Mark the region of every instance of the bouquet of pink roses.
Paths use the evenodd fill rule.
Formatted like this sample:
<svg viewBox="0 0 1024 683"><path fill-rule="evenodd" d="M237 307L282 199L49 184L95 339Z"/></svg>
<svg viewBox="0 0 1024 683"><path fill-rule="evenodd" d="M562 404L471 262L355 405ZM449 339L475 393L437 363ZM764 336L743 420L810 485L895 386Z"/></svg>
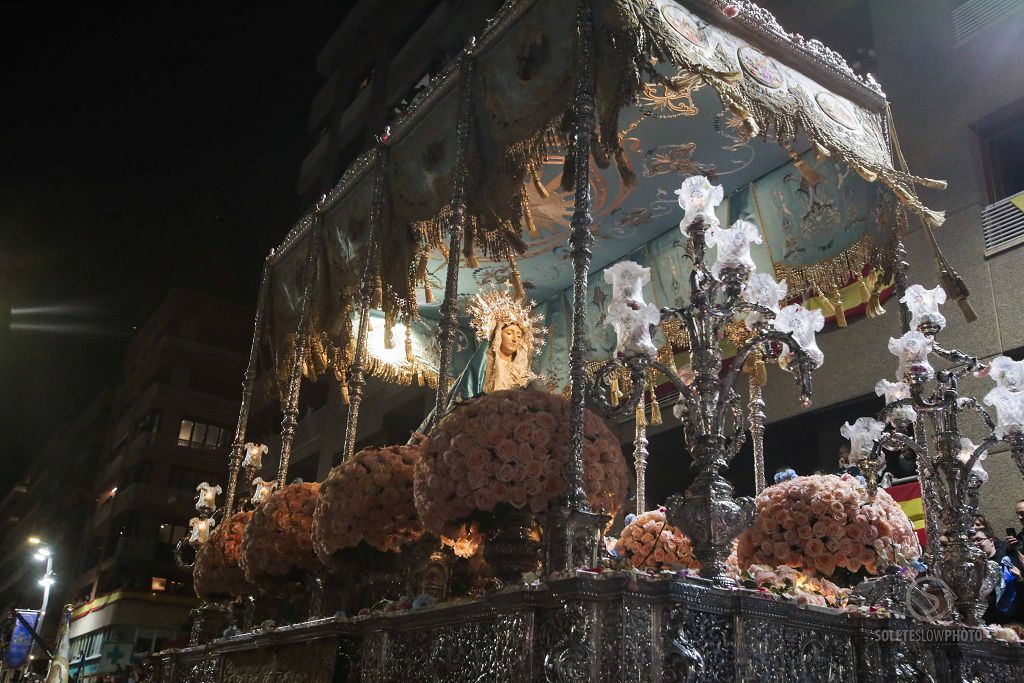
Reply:
<svg viewBox="0 0 1024 683"><path fill-rule="evenodd" d="M423 526L419 519L413 500L413 479L414 467L421 454L419 446L392 446L390 447L365 449L331 470L322 484L313 519L313 543L319 557L327 564L338 550L353 548L362 543L383 552L399 552L404 544L418 540L423 534Z"/></svg>
<svg viewBox="0 0 1024 683"><path fill-rule="evenodd" d="M879 490L873 500L859 482L848 474L801 476L766 488L756 499L757 511L754 525L740 535L738 549L739 566L745 567L751 564L786 565L803 570L812 575L833 576L838 567L855 573L862 569L871 574L877 573L879 564L885 564L897 557L917 558L921 551L911 523L902 509L885 491ZM879 547L893 550L880 562Z"/></svg>
<svg viewBox="0 0 1024 683"><path fill-rule="evenodd" d="M700 564L694 557L690 540L679 529L667 523L664 507L659 509L642 513L624 528L614 548L616 553L625 557L635 568L660 570L680 567L688 569L700 569Z"/></svg>
<svg viewBox="0 0 1024 683"><path fill-rule="evenodd" d="M228 597L240 597L254 592L254 587L246 581L243 571L239 564L241 552L241 543L245 529L253 515L252 510L237 513L214 529L207 542L199 546L193 570L194 588L197 596L208 601L214 601Z"/></svg>
<svg viewBox="0 0 1024 683"><path fill-rule="evenodd" d="M438 533L447 523L463 520L475 511L492 512L500 503L538 515L567 491L565 473L569 463L569 402L562 397L528 388L488 393L458 406L441 421L423 445L423 454L416 466L414 491L417 510L427 529ZM627 487L627 468L617 439L598 416L587 410L585 418L584 453L585 488L592 509L615 516L624 499Z"/></svg>
<svg viewBox="0 0 1024 683"><path fill-rule="evenodd" d="M248 581L262 588L272 588L281 581L287 581L302 573L315 571L322 566L313 550L311 533L313 514L320 487L319 483L293 483L273 492L253 513L242 538L240 563Z"/></svg>

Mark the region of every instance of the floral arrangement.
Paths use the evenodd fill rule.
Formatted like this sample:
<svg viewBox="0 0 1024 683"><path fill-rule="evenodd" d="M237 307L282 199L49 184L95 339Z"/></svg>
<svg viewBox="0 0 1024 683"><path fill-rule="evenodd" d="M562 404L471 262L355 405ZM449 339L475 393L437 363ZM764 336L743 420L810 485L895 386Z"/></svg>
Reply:
<svg viewBox="0 0 1024 683"><path fill-rule="evenodd" d="M314 510L319 493L320 483L293 483L273 492L264 503L256 508L242 538L240 563L248 581L263 588L269 588L279 581L292 579L298 574L317 570L322 565L313 550L311 530Z"/></svg>
<svg viewBox="0 0 1024 683"><path fill-rule="evenodd" d="M839 567L853 573L862 570L874 575L891 562L920 556L920 547L911 523L899 505L882 489L872 499L856 479L848 474L802 476L768 487L756 499L757 511L754 525L740 535L737 550L739 566L744 567L753 564L788 565L812 575L833 576Z"/></svg>
<svg viewBox="0 0 1024 683"><path fill-rule="evenodd" d="M739 584L746 588L763 591L774 595L793 599L799 604L808 604L825 607L843 607L848 600L849 591L823 578L813 578L788 565L781 565L774 568L763 564L753 564L739 575Z"/></svg>
<svg viewBox="0 0 1024 683"><path fill-rule="evenodd" d="M327 564L337 551L355 547L362 543L383 552L399 552L405 543L417 541L423 534L423 527L418 517L413 500L413 476L415 463L420 458L420 448L416 445L364 449L346 461L332 469L322 484L313 519L312 534L314 547L320 559Z"/></svg>
<svg viewBox="0 0 1024 683"><path fill-rule="evenodd" d="M253 592L253 587L246 581L244 573L239 564L242 540L245 529L253 515L253 511L244 511L235 514L225 522L217 526L206 543L200 546L197 552L193 573L195 593L203 600L214 601L228 597L239 597Z"/></svg>
<svg viewBox="0 0 1024 683"><path fill-rule="evenodd" d="M441 421L423 445L423 453L416 465L414 487L416 507L426 528L437 533L449 522L462 521L474 512L490 512L502 504L539 514L568 490L564 474L569 464L570 407L568 401L560 396L530 389L515 389L488 393L459 405ZM627 490L627 469L617 439L598 416L587 410L585 417L584 444L585 486L591 508L614 516L620 508Z"/></svg>
<svg viewBox="0 0 1024 683"><path fill-rule="evenodd" d="M626 558L632 566L638 569L649 569L658 570L675 568L700 569L700 563L694 558L691 542L678 528L668 524L664 507L659 509L642 513L626 525L614 547L615 553Z"/></svg>

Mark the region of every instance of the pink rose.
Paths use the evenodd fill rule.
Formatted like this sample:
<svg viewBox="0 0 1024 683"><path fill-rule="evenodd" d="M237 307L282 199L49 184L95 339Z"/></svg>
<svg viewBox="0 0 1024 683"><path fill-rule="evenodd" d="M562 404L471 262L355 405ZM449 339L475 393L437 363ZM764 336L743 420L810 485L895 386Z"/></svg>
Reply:
<svg viewBox="0 0 1024 683"><path fill-rule="evenodd" d="M513 432L515 440L521 444L528 443L532 440L533 433L533 429L529 423L525 422L521 422L515 426Z"/></svg>
<svg viewBox="0 0 1024 683"><path fill-rule="evenodd" d="M477 508L484 511L492 511L496 502L494 497L490 490L483 488L474 492L473 500Z"/></svg>
<svg viewBox="0 0 1024 683"><path fill-rule="evenodd" d="M804 548L808 555L815 557L825 553L825 546L818 538L811 538L804 543Z"/></svg>
<svg viewBox="0 0 1024 683"><path fill-rule="evenodd" d="M504 464L499 467L495 477L501 482L508 483L512 482L514 478L514 470L512 465L508 464Z"/></svg>
<svg viewBox="0 0 1024 683"><path fill-rule="evenodd" d="M542 489L542 485L539 479L535 478L531 478L524 481L522 485L523 489L528 496L535 496L540 493Z"/></svg>
<svg viewBox="0 0 1024 683"><path fill-rule="evenodd" d="M488 481L488 477L486 473L481 470L471 470L473 469L467 471L467 481L472 489L478 489L486 485Z"/></svg>
<svg viewBox="0 0 1024 683"><path fill-rule="evenodd" d="M525 491L520 486L510 487L508 502L515 507L520 509L526 505L527 499Z"/></svg>
<svg viewBox="0 0 1024 683"><path fill-rule="evenodd" d="M492 481L488 486L491 493L497 501L507 501L509 489L506 483L499 481Z"/></svg>
<svg viewBox="0 0 1024 683"><path fill-rule="evenodd" d="M496 446L496 452L499 458L506 463L515 461L517 459L519 452L518 445L513 441L509 439L504 439Z"/></svg>
<svg viewBox="0 0 1024 683"><path fill-rule="evenodd" d="M492 429L486 432L485 441L486 446L493 449L497 447L505 438L505 432L500 429Z"/></svg>

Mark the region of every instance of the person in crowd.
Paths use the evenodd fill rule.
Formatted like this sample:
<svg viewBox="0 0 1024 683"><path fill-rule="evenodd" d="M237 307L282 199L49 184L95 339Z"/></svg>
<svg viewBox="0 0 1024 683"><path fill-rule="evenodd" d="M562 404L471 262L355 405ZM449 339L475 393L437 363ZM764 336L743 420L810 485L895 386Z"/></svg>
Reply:
<svg viewBox="0 0 1024 683"><path fill-rule="evenodd" d="M980 514L976 514L973 523L972 533L984 532L986 536L990 536L995 544L998 556L1008 554L1007 549L1007 543L997 536L992 528L985 515Z"/></svg>
<svg viewBox="0 0 1024 683"><path fill-rule="evenodd" d="M983 617L984 622L991 624L1002 624L1019 621L1019 613L1024 594L1024 571L1022 571L1022 559L1019 553L1013 553L1013 557L997 550L994 535L984 530L979 530L973 534L972 539L985 555L986 559L994 562L1000 566L999 582L989 598L989 605Z"/></svg>
<svg viewBox="0 0 1024 683"><path fill-rule="evenodd" d="M1013 552L1019 552L1024 551L1024 528L1022 530L1008 536L1005 541L1007 549ZM1016 502L1015 511L1016 515L1023 528L1024 526L1024 498Z"/></svg>

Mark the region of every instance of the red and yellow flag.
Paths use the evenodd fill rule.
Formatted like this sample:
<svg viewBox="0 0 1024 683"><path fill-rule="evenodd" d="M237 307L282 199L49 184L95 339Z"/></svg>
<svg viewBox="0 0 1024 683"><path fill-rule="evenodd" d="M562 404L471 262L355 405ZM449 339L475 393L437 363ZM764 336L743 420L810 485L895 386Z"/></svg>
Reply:
<svg viewBox="0 0 1024 683"><path fill-rule="evenodd" d="M926 545L925 522L920 481L914 481L888 487L885 491L899 504L910 520L922 546Z"/></svg>

